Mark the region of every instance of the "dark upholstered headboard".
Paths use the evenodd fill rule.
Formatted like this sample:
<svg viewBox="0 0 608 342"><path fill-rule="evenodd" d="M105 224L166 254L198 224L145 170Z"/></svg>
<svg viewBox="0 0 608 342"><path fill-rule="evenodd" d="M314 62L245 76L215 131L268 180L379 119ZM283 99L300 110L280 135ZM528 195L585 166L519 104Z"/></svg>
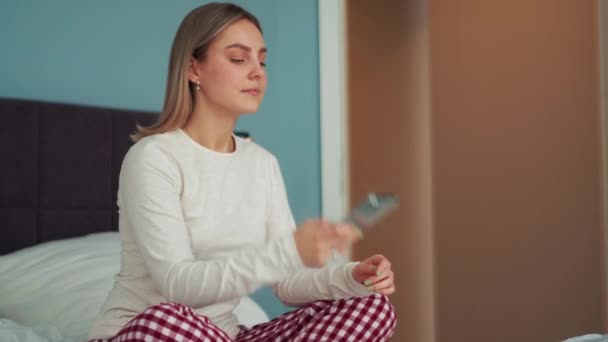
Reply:
<svg viewBox="0 0 608 342"><path fill-rule="evenodd" d="M0 229L2 233L0 240L0 254L5 254L12 251L46 241L83 235L99 231L118 230L117 217L116 194L120 167L125 154L132 143L128 136L135 131L136 123L149 124L158 117L150 113L85 106L10 99L0 99Z"/></svg>

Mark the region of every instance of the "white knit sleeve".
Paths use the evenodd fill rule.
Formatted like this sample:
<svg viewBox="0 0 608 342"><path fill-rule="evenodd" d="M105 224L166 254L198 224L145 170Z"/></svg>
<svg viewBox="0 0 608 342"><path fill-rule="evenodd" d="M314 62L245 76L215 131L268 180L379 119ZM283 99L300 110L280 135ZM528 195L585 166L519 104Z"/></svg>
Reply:
<svg viewBox="0 0 608 342"><path fill-rule="evenodd" d="M366 296L373 293L364 286L356 282L352 276L352 269L356 266L357 262L344 263L345 262L330 264L322 268L304 268L292 275L274 284L273 289L276 296L285 304L291 306L300 306L317 300L349 298L355 296ZM295 225L288 201L282 175L277 161L274 157L271 164L269 204L267 226L270 241L275 238L287 234L292 234L295 229Z"/></svg>
<svg viewBox="0 0 608 342"><path fill-rule="evenodd" d="M164 298L170 301L198 307L220 302L250 294L262 285L271 284L293 274L302 267L292 234L286 233L260 246L255 246L225 257L211 260L195 260L188 231L184 221L180 199L181 175L179 167L169 154L150 144L142 146L135 145L128 153L122 167L119 184L119 197L120 215L126 215L128 229L132 229L133 237L146 267Z"/></svg>

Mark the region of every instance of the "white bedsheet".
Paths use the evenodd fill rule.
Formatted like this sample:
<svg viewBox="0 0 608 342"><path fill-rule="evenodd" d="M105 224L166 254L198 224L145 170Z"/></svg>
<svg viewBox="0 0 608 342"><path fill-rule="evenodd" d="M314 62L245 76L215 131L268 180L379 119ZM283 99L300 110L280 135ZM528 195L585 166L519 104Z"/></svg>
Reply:
<svg viewBox="0 0 608 342"><path fill-rule="evenodd" d="M563 342L608 342L608 336L606 335L594 334L586 334L588 335L584 335L567 339Z"/></svg>
<svg viewBox="0 0 608 342"><path fill-rule="evenodd" d="M34 328L25 326L11 320L5 319L0 319L0 341L3 342L76 342L77 340L64 337L57 328Z"/></svg>
<svg viewBox="0 0 608 342"><path fill-rule="evenodd" d="M92 324L113 284L115 274L119 272L120 260L120 236L115 232L93 234L78 238L55 241L32 247L0 257L0 342L11 341L35 342L40 341L81 341L85 339ZM246 326L251 326L268 320L267 314L252 300L246 296L234 311L240 323Z"/></svg>

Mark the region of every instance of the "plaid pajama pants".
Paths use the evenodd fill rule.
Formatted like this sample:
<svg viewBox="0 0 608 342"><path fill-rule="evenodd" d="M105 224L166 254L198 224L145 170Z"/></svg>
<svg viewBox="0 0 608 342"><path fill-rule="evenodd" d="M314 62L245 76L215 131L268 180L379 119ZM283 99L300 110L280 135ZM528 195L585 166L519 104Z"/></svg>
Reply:
<svg viewBox="0 0 608 342"><path fill-rule="evenodd" d="M269 322L260 324L250 328L241 327L241 331L236 338L236 342L294 341L336 341L373 342L388 341L392 334L396 324L396 319L393 307L386 296L377 294L366 297L361 297L332 301L320 301L312 303L276 318ZM109 340L94 340L90 342L165 341L235 342L223 331L211 323L207 317L199 315L190 307L173 303L163 303L149 308L126 324L124 328Z"/></svg>

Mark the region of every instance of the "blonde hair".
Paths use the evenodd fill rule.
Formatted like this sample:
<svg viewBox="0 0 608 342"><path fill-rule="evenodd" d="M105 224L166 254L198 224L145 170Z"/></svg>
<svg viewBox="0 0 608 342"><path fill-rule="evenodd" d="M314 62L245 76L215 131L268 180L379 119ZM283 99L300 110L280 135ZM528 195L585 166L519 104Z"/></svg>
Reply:
<svg viewBox="0 0 608 342"><path fill-rule="evenodd" d="M167 132L183 127L192 111L194 98L194 86L188 79L187 74L191 57L199 60L203 60L211 43L230 24L241 19L245 19L251 22L262 32L261 26L256 17L239 6L228 3L210 3L194 9L183 19L177 31L171 48L165 97L163 108L157 122L149 126L137 125L137 130L130 138L135 142L149 135Z"/></svg>

